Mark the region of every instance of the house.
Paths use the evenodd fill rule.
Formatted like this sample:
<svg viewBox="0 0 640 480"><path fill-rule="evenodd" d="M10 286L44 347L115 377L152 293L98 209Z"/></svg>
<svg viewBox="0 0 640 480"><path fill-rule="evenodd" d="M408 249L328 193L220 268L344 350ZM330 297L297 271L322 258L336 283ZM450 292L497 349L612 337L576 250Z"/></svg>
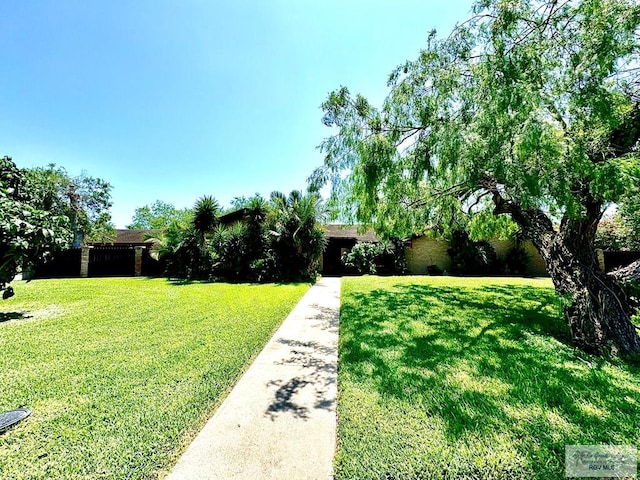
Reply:
<svg viewBox="0 0 640 480"><path fill-rule="evenodd" d="M358 242L378 242L379 240L372 229L368 229L364 231L359 231L361 227L350 225L333 224L323 225L327 244L321 259L321 272L325 275L340 275L344 273L341 258L343 254L349 252L354 245Z"/></svg>
<svg viewBox="0 0 640 480"><path fill-rule="evenodd" d="M327 243L321 262L322 267L321 271L325 275L342 275L344 271L341 261L342 255L347 252L358 242L378 242L379 240L372 229L361 231L361 227L342 225L330 224L324 226ZM446 240L428 238L424 236L414 236L410 241L406 242L405 255L408 273L416 275L423 275L428 273L428 268L435 265L442 271L451 271L451 259L448 254L449 244ZM527 274L533 276L547 276L546 266L544 261L530 241L525 241L522 245L529 258ZM495 240L488 241L496 252L498 258L504 259L512 244L509 240Z"/></svg>

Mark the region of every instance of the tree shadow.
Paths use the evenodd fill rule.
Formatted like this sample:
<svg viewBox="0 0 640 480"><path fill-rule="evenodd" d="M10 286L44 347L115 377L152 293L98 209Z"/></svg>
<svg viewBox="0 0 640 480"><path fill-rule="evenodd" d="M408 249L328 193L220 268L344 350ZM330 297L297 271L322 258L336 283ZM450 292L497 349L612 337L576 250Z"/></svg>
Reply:
<svg viewBox="0 0 640 480"><path fill-rule="evenodd" d="M277 386L279 387L275 393L274 400L268 407L266 413L273 422L278 414L288 412L293 414L295 418L301 419L305 420L309 418L309 410L306 406L295 403L291 400L299 391L310 383L308 380L298 377L296 377L284 383L280 381L272 381L268 382L267 386Z"/></svg>
<svg viewBox="0 0 640 480"><path fill-rule="evenodd" d="M222 279L219 278L206 280L185 279L175 278L166 278L165 276L167 284L178 287L183 286L203 284L226 284L235 285L258 286L270 285L281 286L290 286L311 285L313 283L296 281L286 282L263 282L265 283L246 281L248 280ZM149 280L157 279L159 277L139 277Z"/></svg>
<svg viewBox="0 0 640 480"><path fill-rule="evenodd" d="M364 293L352 292L343 299L340 323L340 370L350 373L349 378L366 388L374 388L381 398L392 398L439 420L444 427L444 433L451 446L478 434L489 439L498 432L525 439L519 452L532 466L547 460L547 473L557 476L566 444L618 444L637 443L638 437L633 425L640 412L637 389L610 373L611 363L583 353L571 347L569 330L561 315L560 301L552 289L527 286L503 286L491 285L476 288L411 284L399 284L390 289L377 289ZM623 363L621 376L637 374L636 368Z"/></svg>
<svg viewBox="0 0 640 480"><path fill-rule="evenodd" d="M287 347L286 354L276 365L287 365L296 367L296 376L288 380L282 379L268 382L267 386L278 386L273 399L265 413L273 422L280 413L291 413L296 418L308 421L314 410L322 410L331 411L335 410L337 377L337 340L339 318L337 310L316 305L311 306L317 312L300 321L311 322L310 327L329 334L321 336L322 340L301 340L293 338L277 338L277 343Z"/></svg>
<svg viewBox="0 0 640 480"><path fill-rule="evenodd" d="M0 312L0 323L2 323L14 320L22 320L32 318L32 315L27 314L24 312Z"/></svg>

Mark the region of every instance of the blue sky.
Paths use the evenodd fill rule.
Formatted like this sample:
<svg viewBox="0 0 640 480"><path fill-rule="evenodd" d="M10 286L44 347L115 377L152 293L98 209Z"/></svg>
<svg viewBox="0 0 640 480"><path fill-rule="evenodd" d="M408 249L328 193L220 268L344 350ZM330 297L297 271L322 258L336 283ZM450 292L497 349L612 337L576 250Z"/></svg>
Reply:
<svg viewBox="0 0 640 480"><path fill-rule="evenodd" d="M198 0L90 0L2 0L0 7L0 63L0 155L10 155L21 168L56 163L74 176L83 171L112 183L112 218L119 229L129 222L135 209L158 199L188 208L202 195L213 195L226 207L233 197L306 188L306 178L323 160L316 147L331 131L322 125L320 105L329 92L343 85L379 104L386 94L386 80L393 67L416 57L432 27L445 36L456 23L470 17L471 0L322 0L266 0L221 2Z"/></svg>

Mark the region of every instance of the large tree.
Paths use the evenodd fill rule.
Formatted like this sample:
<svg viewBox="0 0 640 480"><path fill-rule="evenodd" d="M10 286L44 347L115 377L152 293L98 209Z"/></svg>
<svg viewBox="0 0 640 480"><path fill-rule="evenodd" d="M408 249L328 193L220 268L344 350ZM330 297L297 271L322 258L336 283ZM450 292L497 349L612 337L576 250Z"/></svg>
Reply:
<svg viewBox="0 0 640 480"><path fill-rule="evenodd" d="M24 172L17 167L10 157L0 158L0 291L3 291L3 298L7 298L13 294L13 289L8 285L20 269L36 262L44 260L51 253L69 246L72 238L71 223L68 217L41 207L42 199L46 192L40 189L35 189L28 183Z"/></svg>
<svg viewBox="0 0 640 480"><path fill-rule="evenodd" d="M113 237L115 230L111 221L109 210L112 204L111 199L111 185L102 179L89 176L85 171L77 176L70 176L63 167L57 167L54 163L44 167L38 167L31 169L24 169L26 188L33 192L39 192L33 197L34 206L39 209L67 217L71 223L73 247L79 248L85 240L101 239Z"/></svg>
<svg viewBox="0 0 640 480"><path fill-rule="evenodd" d="M357 219L390 229L399 229L459 212L467 212L487 221L492 216L507 216L531 239L545 261L557 292L566 300L565 315L577 347L600 354L640 353L640 340L630 317L632 312L620 283L638 277L640 262L610 276L599 270L594 247L595 231L606 207L639 184L640 94L640 6L632 0L537 1L533 0L480 0L474 7L474 16L440 40L433 31L418 58L397 68L389 78L390 93L381 108L374 108L364 97L351 95L344 87L330 94L324 105L324 122L338 131L323 142L324 165L311 175L313 183L333 182L333 196L352 208Z"/></svg>

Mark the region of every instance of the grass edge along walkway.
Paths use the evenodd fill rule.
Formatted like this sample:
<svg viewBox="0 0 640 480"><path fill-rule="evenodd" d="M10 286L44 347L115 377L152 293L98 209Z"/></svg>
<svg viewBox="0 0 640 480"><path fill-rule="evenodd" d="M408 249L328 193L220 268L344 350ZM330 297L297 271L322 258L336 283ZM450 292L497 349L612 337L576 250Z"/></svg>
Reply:
<svg viewBox="0 0 640 480"><path fill-rule="evenodd" d="M328 480L332 478L335 447L336 419L335 405L337 390L337 351L341 280L337 278L321 278L303 297L189 448L166 480L262 479Z"/></svg>

